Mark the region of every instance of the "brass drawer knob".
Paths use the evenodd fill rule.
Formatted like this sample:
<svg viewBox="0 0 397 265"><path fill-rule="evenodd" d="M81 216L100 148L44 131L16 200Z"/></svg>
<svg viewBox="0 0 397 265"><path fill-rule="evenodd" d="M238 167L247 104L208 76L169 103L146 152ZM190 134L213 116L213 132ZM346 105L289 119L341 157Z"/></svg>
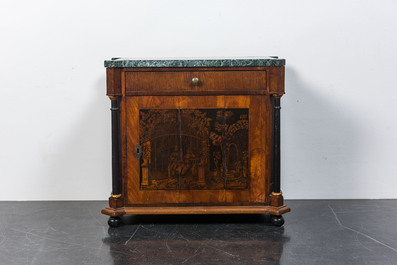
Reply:
<svg viewBox="0 0 397 265"><path fill-rule="evenodd" d="M200 81L198 77L194 77L193 79L192 77L192 85L196 86L199 85Z"/></svg>

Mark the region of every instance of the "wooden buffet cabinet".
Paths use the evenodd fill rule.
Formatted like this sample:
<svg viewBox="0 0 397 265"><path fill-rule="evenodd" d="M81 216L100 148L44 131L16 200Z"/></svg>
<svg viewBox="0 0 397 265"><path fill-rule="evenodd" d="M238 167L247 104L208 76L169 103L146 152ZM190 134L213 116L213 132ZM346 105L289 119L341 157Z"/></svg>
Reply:
<svg viewBox="0 0 397 265"><path fill-rule="evenodd" d="M112 191L108 207L103 209L102 213L110 216L108 224L113 228L121 224L120 216L127 214L270 214L272 224L279 226L284 224L283 214L290 211L290 207L285 206L280 188L280 99L284 92L284 70L285 60L274 57L258 57L260 58L157 60L143 60L116 58L104 62L107 69L107 95L111 100L112 130Z"/></svg>

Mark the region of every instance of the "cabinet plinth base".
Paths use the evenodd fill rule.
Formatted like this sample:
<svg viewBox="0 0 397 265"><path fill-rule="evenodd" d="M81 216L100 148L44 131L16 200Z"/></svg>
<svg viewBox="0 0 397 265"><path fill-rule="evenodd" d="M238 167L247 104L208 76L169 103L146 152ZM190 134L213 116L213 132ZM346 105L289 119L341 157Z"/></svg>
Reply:
<svg viewBox="0 0 397 265"><path fill-rule="evenodd" d="M132 215L155 215L178 214L269 214L278 216L291 211L287 205L283 205L279 207L269 206L194 206L172 207L125 207L115 209L107 207L102 210L102 214L111 216Z"/></svg>
<svg viewBox="0 0 397 265"><path fill-rule="evenodd" d="M273 194L269 195L270 201L270 205L276 207L278 207L284 205L284 202L283 197L280 192L280 195L276 195L272 193Z"/></svg>
<svg viewBox="0 0 397 265"><path fill-rule="evenodd" d="M115 209L118 208L123 207L123 205L124 201L122 197L115 197L111 196L110 198L109 196L109 205L110 207Z"/></svg>

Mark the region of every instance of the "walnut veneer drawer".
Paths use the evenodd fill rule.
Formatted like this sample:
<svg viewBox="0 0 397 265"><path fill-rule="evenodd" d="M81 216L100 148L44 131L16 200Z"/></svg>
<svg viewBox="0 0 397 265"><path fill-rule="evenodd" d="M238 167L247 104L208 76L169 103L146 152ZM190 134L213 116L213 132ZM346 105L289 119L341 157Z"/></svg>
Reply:
<svg viewBox="0 0 397 265"><path fill-rule="evenodd" d="M195 92L234 91L257 91L266 90L267 76L266 71L188 71L184 72L125 72L125 81L126 93L147 92Z"/></svg>

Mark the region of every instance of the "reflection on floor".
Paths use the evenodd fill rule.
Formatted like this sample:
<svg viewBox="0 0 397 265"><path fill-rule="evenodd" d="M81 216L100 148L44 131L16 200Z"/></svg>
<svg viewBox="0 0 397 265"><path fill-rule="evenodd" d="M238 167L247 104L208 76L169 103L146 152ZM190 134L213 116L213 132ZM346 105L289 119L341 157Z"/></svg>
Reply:
<svg viewBox="0 0 397 265"><path fill-rule="evenodd" d="M106 222L108 218L99 213L107 202L0 202L0 264L187 264L361 264L397 264L397 200L319 200L293 201L289 200L285 203L292 208L292 212L285 215L286 225L280 228L271 226L269 222L269 216L264 215L156 216L128 216L123 219L127 225L117 228L109 229Z"/></svg>

